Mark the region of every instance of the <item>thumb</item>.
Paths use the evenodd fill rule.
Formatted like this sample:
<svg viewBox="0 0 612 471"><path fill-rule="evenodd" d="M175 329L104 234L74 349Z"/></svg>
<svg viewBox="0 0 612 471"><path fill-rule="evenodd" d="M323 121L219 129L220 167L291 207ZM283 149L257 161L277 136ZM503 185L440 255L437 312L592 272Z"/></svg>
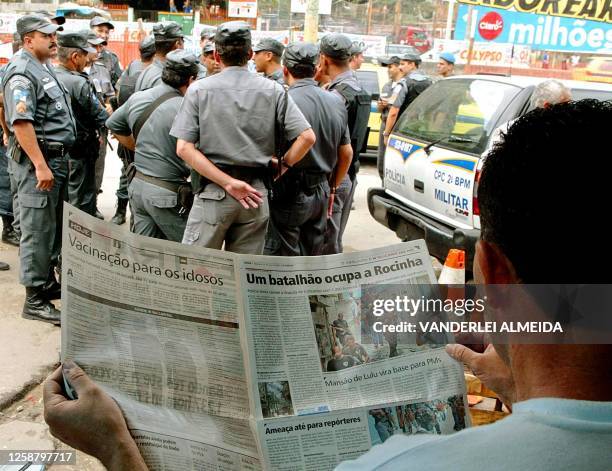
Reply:
<svg viewBox="0 0 612 471"><path fill-rule="evenodd" d="M73 360L68 359L63 362L62 367L63 373L70 384L76 391L78 396L82 398L82 393L96 385L89 377Z"/></svg>
<svg viewBox="0 0 612 471"><path fill-rule="evenodd" d="M458 361L463 363L469 367L473 367L473 364L480 355L479 353L475 352L467 347L463 345L457 344L448 344L445 348L446 352L454 359Z"/></svg>

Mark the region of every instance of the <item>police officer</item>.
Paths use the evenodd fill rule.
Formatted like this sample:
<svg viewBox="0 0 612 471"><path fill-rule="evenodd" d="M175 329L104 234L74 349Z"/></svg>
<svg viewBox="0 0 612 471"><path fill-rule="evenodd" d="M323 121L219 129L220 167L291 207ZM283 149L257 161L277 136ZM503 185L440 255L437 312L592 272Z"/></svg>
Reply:
<svg viewBox="0 0 612 471"><path fill-rule="evenodd" d="M310 43L291 43L286 47L283 59L285 81L289 87L288 93L310 124L316 137L316 142L304 158L285 173L274 186L274 197L270 203L270 222L266 244L265 254L286 256L301 255L318 255L322 254L329 208L333 197L330 193L330 183L333 193L346 174L352 159L347 113L341 98L320 88L313 78L319 57L318 47ZM333 181L329 182L332 171L337 167Z"/></svg>
<svg viewBox="0 0 612 471"><path fill-rule="evenodd" d="M284 88L277 83L249 72L246 65L252 55L250 27L246 22L234 21L219 25L215 37L215 59L221 63L221 72L206 79L195 82L188 90L170 133L178 139L177 154L203 178L194 190L196 194L183 239L183 243L220 249L225 244L225 250L242 253L262 254L269 215L264 181L269 174L268 168L275 151L275 131L278 123L285 128L281 139L294 142L284 155L281 173L296 164L306 153L315 141L315 137L308 123L291 98L284 99ZM280 119L284 111L285 120Z"/></svg>
<svg viewBox="0 0 612 471"><path fill-rule="evenodd" d="M284 85L284 78L283 69L281 65L281 58L283 54L284 48L283 44L272 38L263 38L257 45L253 47L254 56L253 58L257 72L263 73L266 78L273 80L282 85Z"/></svg>
<svg viewBox="0 0 612 471"><path fill-rule="evenodd" d="M195 80L198 73L199 64L196 56L183 50L175 50L167 54L162 73L162 83L150 89L136 93L114 113L107 123L108 128L125 147L132 147L135 133L135 160L136 173L129 187L130 204L134 219L133 232L141 235L180 242L183 236L187 213L179 203L179 192L184 191L191 192L191 187L187 180L190 173L189 167L176 154L176 138L169 135L170 128L179 109L182 98L190 84Z"/></svg>
<svg viewBox="0 0 612 471"><path fill-rule="evenodd" d="M139 44L139 51L140 59L133 60L126 68L123 72L118 83L117 90L117 102L118 106L122 106L135 91L137 80L142 71L152 64L155 54L155 39L153 35L148 35Z"/></svg>
<svg viewBox="0 0 612 471"><path fill-rule="evenodd" d="M220 71L220 66L216 61L214 55L214 43L209 43L205 45L202 51L200 62L206 70L206 76L211 76Z"/></svg>
<svg viewBox="0 0 612 471"><path fill-rule="evenodd" d="M342 236L347 224L353 200L357 182L356 176L359 168L359 153L367 136L367 128L370 110L371 96L361 87L349 65L351 54L352 43L347 36L333 32L323 37L320 44L321 59L320 64L320 74L330 76L331 80L328 89L343 98L348 114L348 122L353 153L352 161L347 175L336 190L332 215L328 222L328 230L324 254L342 253Z"/></svg>
<svg viewBox="0 0 612 471"><path fill-rule="evenodd" d="M437 64L437 72L441 78L446 78L452 76L454 73L454 67L456 59L454 55L451 52L445 51L440 54L438 63Z"/></svg>
<svg viewBox="0 0 612 471"><path fill-rule="evenodd" d="M99 59L106 41L103 37L98 37L94 31L87 30L83 30L82 34L87 34L88 42L96 49L96 53L91 57L90 64L85 70L94 86L98 98L109 114L113 112L110 102L115 96L115 90L112 79L111 73L104 63ZM108 137L107 130L104 128L100 130L100 142L98 156L95 163L95 172L96 194L101 193L107 149ZM115 219L111 222L117 223L121 223L125 222L125 208L123 208L123 221ZM104 218L96 206L96 211L95 216L103 220ZM120 213L121 208L117 207Z"/></svg>
<svg viewBox="0 0 612 471"><path fill-rule="evenodd" d="M9 154L18 164L15 168L21 211L20 281L26 288L26 297L22 314L24 318L41 320L59 325L60 314L49 301L59 295L59 286L54 276L53 265L58 263L61 240L61 210L68 170L67 153L76 139L76 126L67 95L48 60L56 51L56 32L58 27L43 17L35 15L25 15L17 20L17 29L24 43L23 52L12 59L8 65L2 81L7 121L12 134L9 144Z"/></svg>
<svg viewBox="0 0 612 471"><path fill-rule="evenodd" d="M386 123L384 134L385 145L387 145L388 138L398 118L414 99L427 88L432 84L432 80L426 75L420 72L418 68L421 62L420 55L413 53L406 53L400 59L400 68L405 75L398 90L389 100L390 108Z"/></svg>
<svg viewBox="0 0 612 471"><path fill-rule="evenodd" d="M215 30L210 28L206 28L201 31L200 36L200 49L203 51L206 46L210 44L214 44L214 38ZM205 65L201 56L200 60L201 64Z"/></svg>
<svg viewBox="0 0 612 471"><path fill-rule="evenodd" d="M96 16L90 20L90 27L97 37L103 39L103 47L99 54L99 59L109 72L111 77L111 82L114 88L115 87L122 73L122 72L118 57L115 53L106 47L110 36L110 30L114 30L114 25L104 18L100 16Z"/></svg>
<svg viewBox="0 0 612 471"><path fill-rule="evenodd" d="M160 23L153 26L153 33L155 41L155 56L152 64L141 73L136 82L136 91L142 91L153 87L161 82L161 76L166 55L171 51L177 49L183 49L184 41L184 36L181 26L177 23L173 21Z"/></svg>
<svg viewBox="0 0 612 471"><path fill-rule="evenodd" d="M96 189L95 184L95 161L98 156L99 138L99 130L104 127L108 114L98 99L88 75L83 72L88 60L88 54L97 52L88 43L86 34L79 33L58 34L58 60L60 64L56 68L57 77L66 89L70 97L72 109L76 121L77 133L76 141L70 153L69 166L68 201L73 205L91 215L95 214Z"/></svg>
<svg viewBox="0 0 612 471"><path fill-rule="evenodd" d="M351 56L349 61L349 65L351 70L355 71L360 69L364 61L363 53L364 49L357 43L353 43L350 52Z"/></svg>
<svg viewBox="0 0 612 471"><path fill-rule="evenodd" d="M378 157L377 163L379 174L383 178L383 167L385 148L384 132L389 111L389 99L395 94L399 93L400 82L404 75L400 67L400 58L397 56L386 57L379 60L380 65L387 68L389 81L384 84L376 107L381 114L381 124L379 132Z"/></svg>

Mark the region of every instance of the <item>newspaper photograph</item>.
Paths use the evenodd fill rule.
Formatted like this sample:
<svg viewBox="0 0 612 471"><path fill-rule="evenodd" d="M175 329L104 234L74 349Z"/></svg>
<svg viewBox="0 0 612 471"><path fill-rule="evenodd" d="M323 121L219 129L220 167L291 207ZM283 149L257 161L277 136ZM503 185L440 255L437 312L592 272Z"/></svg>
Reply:
<svg viewBox="0 0 612 471"><path fill-rule="evenodd" d="M368 251L324 257L273 257L240 255L138 236L92 217L68 205L65 209L62 260L62 360L73 359L118 402L148 467L155 470L197 469L224 470L287 469L331 469L341 461L356 457L395 434L452 433L469 425L463 370L439 345L417 345L416 339L376 334L368 317L370 285L401 284L412 290L437 283L424 241L416 241Z"/></svg>

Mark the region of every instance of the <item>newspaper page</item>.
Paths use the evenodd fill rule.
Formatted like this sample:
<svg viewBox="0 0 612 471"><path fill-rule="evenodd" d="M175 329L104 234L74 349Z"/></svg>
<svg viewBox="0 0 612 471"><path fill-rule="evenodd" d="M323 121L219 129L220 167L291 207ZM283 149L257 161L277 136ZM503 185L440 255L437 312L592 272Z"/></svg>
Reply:
<svg viewBox="0 0 612 471"><path fill-rule="evenodd" d="M102 222L66 204L65 208L62 256L62 359L72 358L101 386L116 399L124 413L129 427L150 469L157 470L201 469L214 470L261 470L255 439L249 423L250 412L238 323L241 306L237 281L235 255L227 252L195 248L175 243L137 236L111 224Z"/></svg>
<svg viewBox="0 0 612 471"><path fill-rule="evenodd" d="M242 256L238 261L244 308L241 324L254 424L267 469L331 469L341 461L356 457L396 433L451 433L465 427L467 406L463 368L447 355L442 345L417 345L417 334L376 333L364 307L369 302L367 285L404 285L415 297L422 288L437 284L425 241L414 241L363 252L324 257L283 258Z"/></svg>

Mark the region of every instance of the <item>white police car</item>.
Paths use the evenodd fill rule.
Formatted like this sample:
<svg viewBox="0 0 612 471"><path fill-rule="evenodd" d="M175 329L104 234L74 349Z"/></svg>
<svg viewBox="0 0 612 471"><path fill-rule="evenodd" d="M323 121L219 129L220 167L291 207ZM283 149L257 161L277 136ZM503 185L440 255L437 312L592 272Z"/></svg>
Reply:
<svg viewBox="0 0 612 471"><path fill-rule="evenodd" d="M437 82L422 93L406 110L396 124L390 136L382 166L383 188L369 188L368 203L370 213L377 221L393 230L401 240L425 239L431 254L443 261L450 248L464 248L468 256L468 267L472 266L474 246L479 236L480 222L477 194L480 169L497 128L529 111L529 100L536 85L545 79L526 77L508 77L485 75L451 77ZM573 99L594 98L604 100L612 100L612 90L609 85L583 82L563 81L572 92Z"/></svg>

